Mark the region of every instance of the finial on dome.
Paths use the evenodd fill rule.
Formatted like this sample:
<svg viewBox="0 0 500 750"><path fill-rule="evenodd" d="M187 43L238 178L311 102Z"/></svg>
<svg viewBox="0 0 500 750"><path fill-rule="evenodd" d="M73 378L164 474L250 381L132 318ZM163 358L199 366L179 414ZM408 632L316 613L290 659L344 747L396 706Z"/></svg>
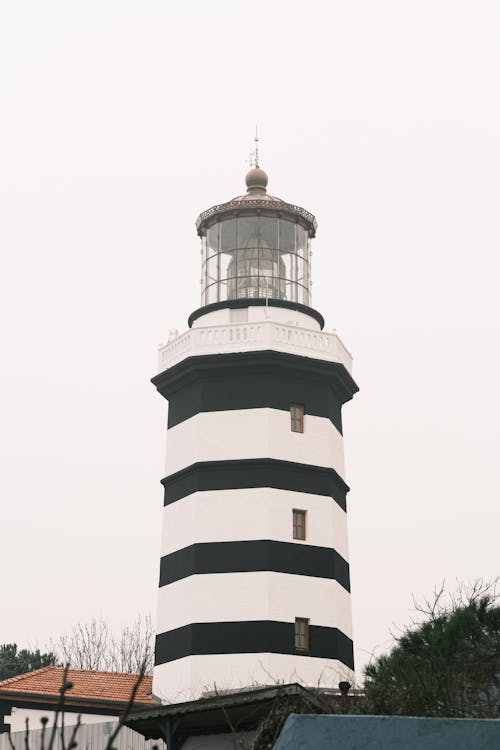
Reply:
<svg viewBox="0 0 500 750"><path fill-rule="evenodd" d="M255 134L255 149L251 152L249 161L251 169L247 174L245 179L248 193L266 193L266 189L268 182L268 177L264 170L261 169L259 165L259 145L258 128L256 125Z"/></svg>
<svg viewBox="0 0 500 750"><path fill-rule="evenodd" d="M251 169L247 174L245 179L247 187L247 191L250 193L265 193L268 182L268 177L265 171L260 168L259 163L259 146L258 127L256 126L254 142L255 140L255 150L251 153L250 162Z"/></svg>

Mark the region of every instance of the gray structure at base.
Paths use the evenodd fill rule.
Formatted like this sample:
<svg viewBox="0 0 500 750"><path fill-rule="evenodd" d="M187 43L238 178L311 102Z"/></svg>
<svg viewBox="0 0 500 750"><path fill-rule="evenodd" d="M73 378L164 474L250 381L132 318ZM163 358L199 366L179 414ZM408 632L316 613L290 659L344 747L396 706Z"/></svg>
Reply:
<svg viewBox="0 0 500 750"><path fill-rule="evenodd" d="M303 715L293 714L288 719L273 750L365 750L469 750L498 750L500 746L500 719L462 719L410 717L334 715Z"/></svg>

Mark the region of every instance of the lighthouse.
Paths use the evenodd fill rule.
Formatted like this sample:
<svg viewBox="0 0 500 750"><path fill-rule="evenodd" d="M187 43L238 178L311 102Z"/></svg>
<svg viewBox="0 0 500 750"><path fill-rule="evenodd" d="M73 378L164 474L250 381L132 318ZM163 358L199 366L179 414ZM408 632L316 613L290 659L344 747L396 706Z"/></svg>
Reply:
<svg viewBox="0 0 500 750"><path fill-rule="evenodd" d="M246 177L246 193L201 212L195 226L201 242L201 306L190 315L186 333L173 336L159 351L159 373L151 381L169 403L163 513L153 693L167 702L191 701L211 693L279 683L298 682L307 686L337 686L339 680L352 680L354 670L347 528L347 512L341 408L358 389L351 375L351 356L335 332L325 332L323 316L311 306L311 243L318 229L315 217L305 209L267 192L268 177L257 161Z"/></svg>

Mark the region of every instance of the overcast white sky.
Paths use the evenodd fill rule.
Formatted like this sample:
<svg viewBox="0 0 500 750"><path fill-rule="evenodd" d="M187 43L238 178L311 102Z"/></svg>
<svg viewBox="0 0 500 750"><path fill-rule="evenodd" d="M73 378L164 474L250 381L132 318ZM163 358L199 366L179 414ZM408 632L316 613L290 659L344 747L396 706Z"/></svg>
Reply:
<svg viewBox="0 0 500 750"><path fill-rule="evenodd" d="M79 620L102 614L116 627L156 608L166 405L148 380L156 371L158 345L173 327L184 330L188 314L199 305L199 246L193 223L199 211L241 193L255 122L262 129L261 163L270 175L269 191L313 211L320 223L313 256L313 303L354 354L354 374L361 390L345 412L354 626L358 668L387 645L393 625L408 622L413 601L443 580L491 578L499 574L499 220L499 3L492 1L273 1L4 0L0 4L0 236L1 435L0 642L44 643Z"/></svg>

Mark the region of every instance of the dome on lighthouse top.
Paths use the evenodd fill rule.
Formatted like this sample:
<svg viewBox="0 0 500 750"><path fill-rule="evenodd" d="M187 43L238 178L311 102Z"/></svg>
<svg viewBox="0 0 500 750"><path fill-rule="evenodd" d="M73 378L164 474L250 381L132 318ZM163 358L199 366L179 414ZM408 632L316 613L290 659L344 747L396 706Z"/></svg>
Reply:
<svg viewBox="0 0 500 750"><path fill-rule="evenodd" d="M245 183L247 187L247 193L240 196L236 196L232 201L239 202L247 202L253 200L263 201L267 203L286 203L281 198L267 194L268 175L264 170L258 166L254 166L247 174L245 178Z"/></svg>
<svg viewBox="0 0 500 750"><path fill-rule="evenodd" d="M268 181L268 176L266 172L258 166L254 166L247 174L245 178L245 182L248 189L260 190L264 189L264 192L267 187Z"/></svg>

